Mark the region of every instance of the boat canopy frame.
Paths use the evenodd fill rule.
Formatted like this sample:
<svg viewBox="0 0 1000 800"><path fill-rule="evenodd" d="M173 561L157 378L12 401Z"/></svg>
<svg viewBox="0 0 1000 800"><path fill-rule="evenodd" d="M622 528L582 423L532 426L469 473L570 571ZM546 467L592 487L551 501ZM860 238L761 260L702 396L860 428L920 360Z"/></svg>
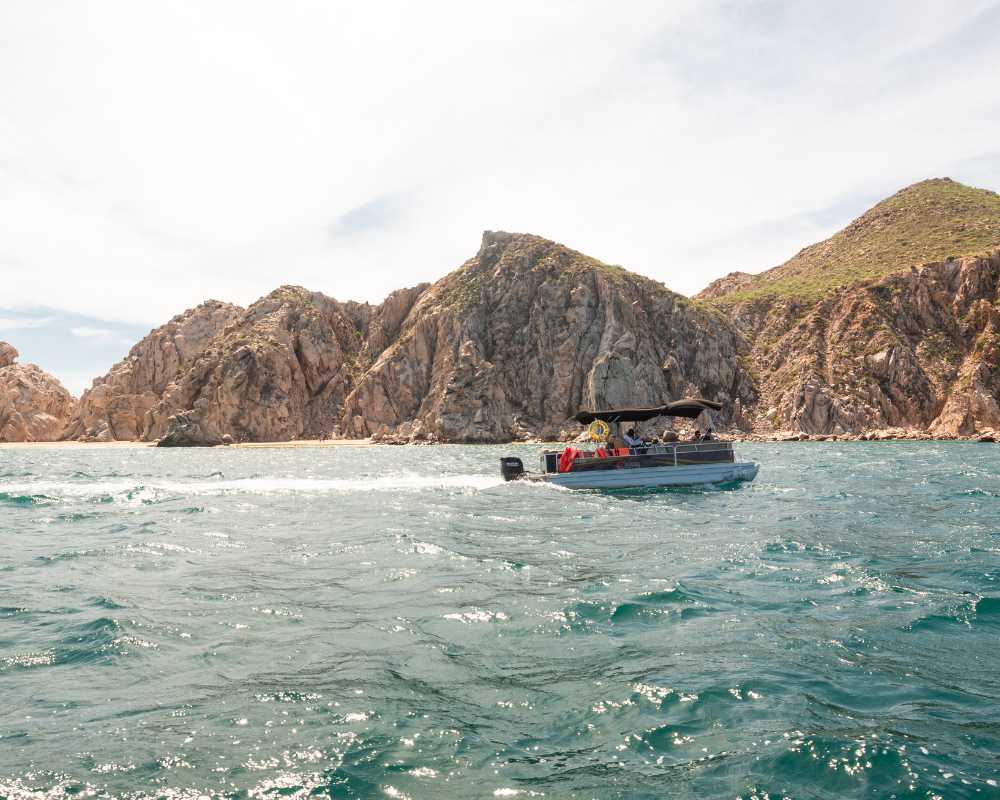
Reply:
<svg viewBox="0 0 1000 800"><path fill-rule="evenodd" d="M574 418L580 424L587 425L596 420L601 420L608 423L633 422L642 422L661 417L678 417L694 419L704 412L720 411L723 404L700 398L690 398L671 402L658 407L646 408L617 409L590 411L582 410L577 413Z"/></svg>

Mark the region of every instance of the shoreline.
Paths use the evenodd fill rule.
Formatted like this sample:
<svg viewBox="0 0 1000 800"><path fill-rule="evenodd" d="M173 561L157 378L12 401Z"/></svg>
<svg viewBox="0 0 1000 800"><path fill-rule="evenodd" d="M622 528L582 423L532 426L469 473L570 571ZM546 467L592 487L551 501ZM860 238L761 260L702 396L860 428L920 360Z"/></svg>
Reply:
<svg viewBox="0 0 1000 800"><path fill-rule="evenodd" d="M229 445L178 447L162 448L166 450L233 449L293 448L360 447L366 447L375 445L370 439L347 440L339 439L328 440L293 440L278 442L258 442L236 443ZM0 450L7 449L112 449L157 448L156 442L129 441L85 442L66 439L66 441L36 442L0 442Z"/></svg>
<svg viewBox="0 0 1000 800"><path fill-rule="evenodd" d="M179 447L163 448L169 450L227 449L280 449L386 447L469 445L476 446L519 445L532 446L581 444L577 442L512 441L485 443L450 442L380 442L367 438L361 439L293 440L272 442L248 442L226 445ZM805 435L771 436L751 435L744 438L725 436L720 437L720 441L731 441L737 444L834 443L877 442L911 442L930 443L953 442L994 443L1000 440L1000 436L989 433L977 434L965 437L898 436L879 432L867 434L841 436ZM157 448L156 442L129 441L85 442L69 440L63 441L15 442L0 442L0 450L37 449L71 450L76 449L114 449Z"/></svg>

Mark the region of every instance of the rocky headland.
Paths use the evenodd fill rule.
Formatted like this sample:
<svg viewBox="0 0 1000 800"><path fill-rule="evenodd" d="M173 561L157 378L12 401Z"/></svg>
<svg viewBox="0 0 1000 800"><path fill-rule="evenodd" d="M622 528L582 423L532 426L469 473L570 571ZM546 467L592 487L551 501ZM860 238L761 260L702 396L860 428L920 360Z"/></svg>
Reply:
<svg viewBox="0 0 1000 800"><path fill-rule="evenodd" d="M662 402L663 397L706 392L727 404L723 422L739 422L741 411L756 402L754 384L744 366L749 349L734 327L713 309L700 307L656 282L533 235L486 232L478 254L437 283L399 290L377 305L344 302L295 286L282 286L244 310L212 301L182 314L149 334L84 395L67 436L84 440L136 439L171 446L339 437L398 442L487 442L572 436L578 432L567 421L580 406Z"/></svg>
<svg viewBox="0 0 1000 800"><path fill-rule="evenodd" d="M703 393L725 403L724 422L729 423L757 399L753 383L743 364L747 346L732 325L711 309L699 307L655 281L603 263L551 241L532 235L486 232L478 254L422 294L407 317L397 337L359 377L345 401L340 423L340 434L394 441L424 440L483 442L576 436L580 428L567 420L581 407L657 404L664 398Z"/></svg>
<svg viewBox="0 0 1000 800"><path fill-rule="evenodd" d="M989 191L967 187L945 178L918 183L881 202L830 239L805 249L783 265L754 277L738 272L713 283L696 298L725 314L750 344L752 368L761 399L750 413L751 430L758 435L786 438L799 434L814 436L970 437L1000 429L1000 197Z"/></svg>
<svg viewBox="0 0 1000 800"><path fill-rule="evenodd" d="M1000 429L1000 196L942 178L914 184L872 208L843 230L764 273L733 272L689 300L661 284L534 235L486 231L476 255L439 281L396 291L379 304L344 302L298 286L281 286L246 309L210 300L152 331L74 404L52 404L57 393L36 391L35 427L47 436L86 441L132 440L187 445L339 438L394 442L484 442L573 438L580 430L569 418L581 407L656 404L693 393L725 404L718 422L735 437L775 440L874 438L990 438ZM17 418L18 435L28 435L24 414Z"/></svg>
<svg viewBox="0 0 1000 800"><path fill-rule="evenodd" d="M77 402L57 379L33 364L18 364L18 351L10 344L0 341L0 442L51 442L63 438Z"/></svg>

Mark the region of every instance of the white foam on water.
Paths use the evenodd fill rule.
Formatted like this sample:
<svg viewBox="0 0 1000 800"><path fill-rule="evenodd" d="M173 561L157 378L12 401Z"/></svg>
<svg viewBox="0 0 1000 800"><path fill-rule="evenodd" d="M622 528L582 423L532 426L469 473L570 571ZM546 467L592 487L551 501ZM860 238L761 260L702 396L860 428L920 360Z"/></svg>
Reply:
<svg viewBox="0 0 1000 800"><path fill-rule="evenodd" d="M338 492L353 493L379 491L416 491L440 489L470 489L479 491L503 485L503 480L498 476L469 474L455 475L426 475L405 474L378 477L343 479L300 478L253 478L229 480L208 479L199 481L113 481L80 483L48 481L0 484L0 492L16 495L43 495L58 499L109 497L140 503L144 500L167 499L164 495L193 496L209 496L236 493L256 494L319 493Z"/></svg>

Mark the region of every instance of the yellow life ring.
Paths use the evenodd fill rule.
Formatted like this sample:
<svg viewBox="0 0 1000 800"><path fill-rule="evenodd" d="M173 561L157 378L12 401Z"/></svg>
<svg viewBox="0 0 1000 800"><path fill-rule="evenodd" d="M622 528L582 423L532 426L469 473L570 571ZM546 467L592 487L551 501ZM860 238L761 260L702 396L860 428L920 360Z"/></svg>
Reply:
<svg viewBox="0 0 1000 800"><path fill-rule="evenodd" d="M591 441L598 442L602 442L606 440L610 432L610 426L604 421L596 418L588 427L588 433Z"/></svg>

